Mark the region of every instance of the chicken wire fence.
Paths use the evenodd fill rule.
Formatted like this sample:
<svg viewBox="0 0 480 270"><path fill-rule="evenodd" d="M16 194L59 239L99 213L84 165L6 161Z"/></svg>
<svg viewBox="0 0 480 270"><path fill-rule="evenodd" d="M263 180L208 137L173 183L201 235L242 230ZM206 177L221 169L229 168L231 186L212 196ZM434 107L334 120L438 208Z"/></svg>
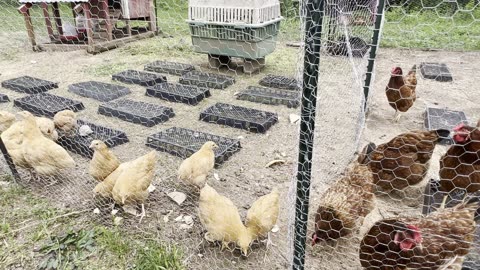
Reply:
<svg viewBox="0 0 480 270"><path fill-rule="evenodd" d="M0 265L6 269L368 269L478 269L478 245L473 218L474 204L463 205L464 196L449 185L475 192L478 175L478 132L474 128L479 112L475 102L480 97L474 86L478 60L480 4L475 0L441 1L326 0L284 1L172 1L152 0L18 1L8 0L0 3L0 73L2 84L0 99L2 138L9 154L0 163L2 218L0 222ZM443 210L437 210L446 192L452 191ZM7 157L11 157L18 173L11 172Z"/></svg>

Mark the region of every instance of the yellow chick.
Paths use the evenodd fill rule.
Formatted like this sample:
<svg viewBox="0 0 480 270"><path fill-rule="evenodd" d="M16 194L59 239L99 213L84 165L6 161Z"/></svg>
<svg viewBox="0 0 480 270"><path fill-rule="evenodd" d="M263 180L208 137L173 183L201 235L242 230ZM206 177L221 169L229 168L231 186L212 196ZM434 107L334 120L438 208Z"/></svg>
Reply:
<svg viewBox="0 0 480 270"><path fill-rule="evenodd" d="M13 123L6 131L1 134L1 137L15 165L21 167L25 168L29 168L29 166L25 160L23 156L22 148L23 138L24 121L20 121ZM45 137L54 141L58 140L58 134L54 128L52 130L53 121L49 119L41 117L41 118L36 117L35 119L40 130Z"/></svg>
<svg viewBox="0 0 480 270"><path fill-rule="evenodd" d="M54 122L50 119L43 117L36 117L36 122L39 128L44 135L46 137L54 141L57 141L58 139L58 132L56 131Z"/></svg>
<svg viewBox="0 0 480 270"><path fill-rule="evenodd" d="M4 142L5 146L13 161L15 165L24 168L28 168L28 165L24 158L22 150L23 134L23 122L15 122L13 125L1 134L2 141Z"/></svg>
<svg viewBox="0 0 480 270"><path fill-rule="evenodd" d="M119 177L126 167L127 169L130 163L131 162L126 162L128 163L123 163L119 165L117 169L116 169L102 181L98 183L95 187L93 191L95 195L99 195L105 198L112 198L113 200L112 192L113 188Z"/></svg>
<svg viewBox="0 0 480 270"><path fill-rule="evenodd" d="M247 255L249 246L253 239L242 222L237 208L231 200L217 193L216 190L211 187L206 183L200 192L199 203L199 217L201 222L208 232L206 238L213 241L222 241L222 249L226 247L228 248L228 244L232 242L236 243L240 248L245 256Z"/></svg>
<svg viewBox="0 0 480 270"><path fill-rule="evenodd" d="M7 130L14 122L16 118L15 115L9 112L5 111L0 111L0 133L1 133Z"/></svg>
<svg viewBox="0 0 480 270"><path fill-rule="evenodd" d="M208 141L202 146L200 150L196 152L182 162L178 170L178 178L190 184L201 188L205 185L207 177L210 171L214 168L215 160L215 155L214 150L219 147L212 141Z"/></svg>
<svg viewBox="0 0 480 270"><path fill-rule="evenodd" d="M119 167L120 163L118 159L109 149L107 145L103 141L95 140L91 142L90 148L94 150L94 152L91 162L90 160L89 171L90 175L95 179L99 181L103 181L105 179L114 171Z"/></svg>
<svg viewBox="0 0 480 270"><path fill-rule="evenodd" d="M46 138L41 132L36 122L35 117L30 113L25 111L18 114L24 118L23 141L21 146L21 150L24 158L29 167L33 168L36 173L43 176L49 176L57 174L61 170L75 167L75 162L72 157L68 154L66 150L51 140Z"/></svg>
<svg viewBox="0 0 480 270"><path fill-rule="evenodd" d="M64 133L69 133L73 131L74 131L77 126L77 121L75 112L74 112L70 110L64 110L55 114L53 120L55 124L55 127Z"/></svg>
<svg viewBox="0 0 480 270"><path fill-rule="evenodd" d="M253 239L256 239L260 237L268 237L268 242L270 242L269 233L272 229L276 223L278 218L279 212L279 192L276 187L272 192L268 194L261 197L254 202L250 208L247 213L246 220L246 226Z"/></svg>
<svg viewBox="0 0 480 270"><path fill-rule="evenodd" d="M145 215L144 203L148 196L148 188L152 182L154 177L155 167L157 159L157 155L156 151L151 151L151 152L130 162L127 166L122 167L121 171L114 185L112 192L113 199L119 204L126 206L136 205L140 203L142 207L142 211L140 221L142 220Z"/></svg>

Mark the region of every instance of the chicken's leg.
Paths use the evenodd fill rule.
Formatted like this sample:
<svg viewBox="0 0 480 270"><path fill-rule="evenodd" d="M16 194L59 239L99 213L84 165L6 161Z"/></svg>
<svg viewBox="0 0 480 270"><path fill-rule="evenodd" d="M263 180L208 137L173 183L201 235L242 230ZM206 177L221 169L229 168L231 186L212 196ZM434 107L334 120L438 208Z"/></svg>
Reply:
<svg viewBox="0 0 480 270"><path fill-rule="evenodd" d="M226 248L228 251L233 252L233 250L229 247L229 243L224 241L222 241L222 245L221 250L222 251Z"/></svg>
<svg viewBox="0 0 480 270"><path fill-rule="evenodd" d="M440 209L444 209L445 207L448 196L448 194L446 195L444 195L444 197L440 206Z"/></svg>
<svg viewBox="0 0 480 270"><path fill-rule="evenodd" d="M395 114L393 120L395 123L398 123L401 117L401 113L397 110L396 109Z"/></svg>
<svg viewBox="0 0 480 270"><path fill-rule="evenodd" d="M140 224L143 218L144 218L146 214L145 211L144 204L143 203L141 204L142 210L142 211L140 215L140 219L139 222Z"/></svg>

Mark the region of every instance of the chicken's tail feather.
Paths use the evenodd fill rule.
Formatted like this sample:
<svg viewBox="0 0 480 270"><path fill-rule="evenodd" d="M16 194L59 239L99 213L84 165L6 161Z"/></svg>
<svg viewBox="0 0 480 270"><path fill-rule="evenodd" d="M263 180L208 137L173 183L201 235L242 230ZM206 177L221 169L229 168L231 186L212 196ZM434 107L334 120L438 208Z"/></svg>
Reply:
<svg viewBox="0 0 480 270"><path fill-rule="evenodd" d="M359 153L358 162L361 164L367 164L370 160L369 155L376 149L376 145L372 142L369 143L369 144L365 146L360 154Z"/></svg>

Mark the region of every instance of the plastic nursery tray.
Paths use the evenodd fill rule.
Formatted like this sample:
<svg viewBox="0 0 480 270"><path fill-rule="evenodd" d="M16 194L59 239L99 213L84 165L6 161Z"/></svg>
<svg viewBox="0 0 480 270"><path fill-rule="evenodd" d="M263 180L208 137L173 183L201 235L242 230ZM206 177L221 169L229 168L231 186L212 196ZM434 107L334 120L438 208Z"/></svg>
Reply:
<svg viewBox="0 0 480 270"><path fill-rule="evenodd" d="M220 147L215 150L215 162L217 166L223 163L235 153L239 151L241 147L239 140L232 139L211 134L177 127L173 127L161 132L148 136L146 145L161 151L183 158L187 158L195 152L199 150L204 143L208 141L213 141Z"/></svg>
<svg viewBox="0 0 480 270"><path fill-rule="evenodd" d="M452 75L449 70L446 64L444 63L428 63L422 62L420 65L420 70L423 77L427 79L432 79L438 81L445 82L452 81L453 79Z"/></svg>
<svg viewBox="0 0 480 270"><path fill-rule="evenodd" d="M160 61L155 61L155 62L145 65L144 70L149 71L161 73L168 73L168 74L180 76L187 72L194 70L195 68L193 65L174 62Z"/></svg>
<svg viewBox="0 0 480 270"><path fill-rule="evenodd" d="M248 86L247 89L241 92L237 95L237 99L243 100L247 100L253 102L266 104L277 105L285 105L290 108L297 108L300 104L300 92L294 91L275 89L262 87L252 86Z"/></svg>
<svg viewBox="0 0 480 270"><path fill-rule="evenodd" d="M228 104L222 103L216 103L216 104L204 110L200 115L200 120L207 122L219 124L247 130L253 132L264 133L274 124L278 121L278 115L274 113Z"/></svg>
<svg viewBox="0 0 480 270"><path fill-rule="evenodd" d="M89 81L73 84L68 86L69 91L81 96L95 99L102 102L107 102L113 100L131 93L128 87L118 85L100 82L94 81Z"/></svg>
<svg viewBox="0 0 480 270"><path fill-rule="evenodd" d="M196 105L203 99L211 96L210 90L207 88L202 88L192 85L188 85L168 83L163 83L147 88L146 95L160 98L168 101L185 103L191 105Z"/></svg>
<svg viewBox="0 0 480 270"><path fill-rule="evenodd" d="M103 104L99 106L98 113L104 115L114 117L130 122L143 125L149 127L151 127L157 124L168 121L174 114L173 109L166 107L154 104L147 103L128 99L120 99L118 100L112 101Z"/></svg>
<svg viewBox="0 0 480 270"><path fill-rule="evenodd" d="M58 112L65 110L71 110L77 112L85 108L82 102L46 93L38 93L40 94L31 95L21 98L14 100L14 106L18 107L24 110L26 110L36 115L52 117Z"/></svg>
<svg viewBox="0 0 480 270"><path fill-rule="evenodd" d="M74 136L65 136L67 135L60 136L57 142L61 145L68 150L72 152L80 155L87 158L91 159L93 155L93 150L89 148L90 145L93 140L100 140L104 142L111 148L128 142L129 140L126 134L122 131L117 130L105 127L82 120L77 120L78 126ZM79 136L78 129L83 125L88 125L92 129L93 133L87 136Z"/></svg>
<svg viewBox="0 0 480 270"><path fill-rule="evenodd" d="M296 80L295 79L282 76L278 76L270 74L269 73L266 77L262 78L259 82L260 85L267 87L278 88L282 89L295 90L299 90L299 88Z"/></svg>
<svg viewBox="0 0 480 270"><path fill-rule="evenodd" d="M444 129L451 130L456 126L461 123L468 124L465 113L461 111L456 111L438 108L427 107L425 114L425 128L428 130ZM440 144L448 145L453 144L453 140L450 138L440 142Z"/></svg>
<svg viewBox="0 0 480 270"><path fill-rule="evenodd" d="M112 75L112 79L118 81L131 84L136 84L144 86L150 86L167 81L166 77L160 74L134 70L128 70Z"/></svg>
<svg viewBox="0 0 480 270"><path fill-rule="evenodd" d="M38 93L45 92L51 89L58 88L58 83L53 82L28 76L24 76L22 77L16 78L4 81L1 84L2 87L18 92L28 94L34 94Z"/></svg>
<svg viewBox="0 0 480 270"><path fill-rule="evenodd" d="M4 94L0 94L0 103L7 102L11 101L10 100L8 96Z"/></svg>
<svg viewBox="0 0 480 270"><path fill-rule="evenodd" d="M195 85L199 87L203 87L219 89L224 89L231 85L235 84L235 79L230 76L210 73L206 73L197 71L190 71L190 72L183 74L180 78L179 82L183 84L190 85Z"/></svg>

